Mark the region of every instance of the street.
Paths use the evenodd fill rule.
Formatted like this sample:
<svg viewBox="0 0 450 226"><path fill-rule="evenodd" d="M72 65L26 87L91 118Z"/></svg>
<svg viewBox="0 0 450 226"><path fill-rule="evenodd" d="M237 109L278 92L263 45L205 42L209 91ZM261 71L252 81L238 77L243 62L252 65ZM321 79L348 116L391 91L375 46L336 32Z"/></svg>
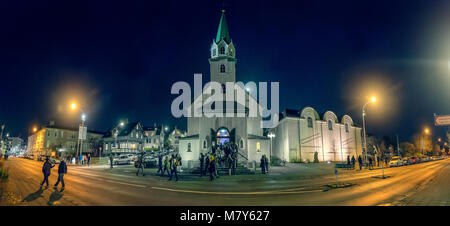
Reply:
<svg viewBox="0 0 450 226"><path fill-rule="evenodd" d="M393 205L446 206L450 205L450 159L434 161L395 168L385 169L386 179L381 179L381 169L373 170L339 170L339 182L349 186L344 188L330 188L325 185L335 183L335 175L331 172L314 176L306 175L300 171L279 173L275 167L269 175L252 175L222 176L211 183L206 177L200 178L194 175L182 175L179 182L171 181L166 177L156 176L156 169L146 169L147 176L135 176L136 169L131 166L122 166L111 169L105 166L82 167L76 166L68 166L68 173L64 178L67 187L62 193L53 189L53 185L57 179L57 166L52 169L52 173L49 178L50 186L46 189L40 190L39 186L42 179L41 167L43 163L27 159L11 158L4 162L5 168L9 168L9 178L7 184L8 200L3 200L2 205L15 205L36 206L59 205L66 206L79 205L83 206L164 205L172 206L185 205L248 205L252 206L265 205L273 206L284 205L336 205L340 206Z"/></svg>

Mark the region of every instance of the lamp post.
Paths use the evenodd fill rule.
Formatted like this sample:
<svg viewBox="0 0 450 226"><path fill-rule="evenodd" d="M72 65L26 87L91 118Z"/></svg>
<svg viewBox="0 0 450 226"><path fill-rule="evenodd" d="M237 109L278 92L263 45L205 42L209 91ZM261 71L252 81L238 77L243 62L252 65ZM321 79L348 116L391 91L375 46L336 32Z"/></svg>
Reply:
<svg viewBox="0 0 450 226"><path fill-rule="evenodd" d="M71 104L71 108L72 110L76 110L78 109L81 114L81 124L78 136L77 147L77 155L78 161L79 161L82 154L82 150L83 140L84 130L86 118L86 115L82 109L77 107L78 106L74 103Z"/></svg>
<svg viewBox="0 0 450 226"><path fill-rule="evenodd" d="M424 155L424 145L425 147L424 140L424 135L428 135L430 131L428 130L430 129L426 128L424 130L424 134L423 132L421 137L422 139L422 143L421 141L422 145L421 145L422 147L422 155Z"/></svg>
<svg viewBox="0 0 450 226"><path fill-rule="evenodd" d="M269 137L271 142L270 149L270 154L269 158L273 157L272 156L272 140L275 136L275 134L271 132L268 134L268 138Z"/></svg>
<svg viewBox="0 0 450 226"><path fill-rule="evenodd" d="M372 97L369 101L364 104L362 108L363 125L364 147L364 150L365 160L364 160L367 164L367 142L366 138L365 121L365 117L366 113L365 112L365 108L367 105L367 104L376 102L376 97Z"/></svg>

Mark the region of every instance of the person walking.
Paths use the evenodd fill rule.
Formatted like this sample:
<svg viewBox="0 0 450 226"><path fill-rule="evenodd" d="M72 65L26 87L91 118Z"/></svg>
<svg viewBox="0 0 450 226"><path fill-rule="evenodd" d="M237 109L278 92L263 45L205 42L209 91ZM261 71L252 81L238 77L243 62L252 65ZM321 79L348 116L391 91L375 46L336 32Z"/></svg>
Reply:
<svg viewBox="0 0 450 226"><path fill-rule="evenodd" d="M162 154L158 155L158 169L157 174L159 174L163 172L163 166L162 159L162 155L160 155Z"/></svg>
<svg viewBox="0 0 450 226"><path fill-rule="evenodd" d="M381 166L380 165L380 157L381 156L377 155L377 167Z"/></svg>
<svg viewBox="0 0 450 226"><path fill-rule="evenodd" d="M347 157L347 168L349 169L351 165L350 157L348 155Z"/></svg>
<svg viewBox="0 0 450 226"><path fill-rule="evenodd" d="M113 157L112 152L109 156L110 166L111 170L113 167Z"/></svg>
<svg viewBox="0 0 450 226"><path fill-rule="evenodd" d="M142 153L139 153L138 158L138 169L136 173L136 176L138 176L140 171L142 171L142 175L145 176L144 167L144 152L140 152Z"/></svg>
<svg viewBox="0 0 450 226"><path fill-rule="evenodd" d="M209 158L209 167L208 167L209 169L210 181L213 181L214 180L215 170L216 172L215 165L215 160L214 155L211 155Z"/></svg>
<svg viewBox="0 0 450 226"><path fill-rule="evenodd" d="M204 174L206 177L207 173L208 171L209 173L210 158L209 154L206 154L204 157L205 165L204 170Z"/></svg>
<svg viewBox="0 0 450 226"><path fill-rule="evenodd" d="M261 156L260 163L261 170L262 174L266 174L265 167L265 161L264 156Z"/></svg>
<svg viewBox="0 0 450 226"><path fill-rule="evenodd" d="M91 158L90 152L87 157L87 162L88 168L90 166L90 162Z"/></svg>
<svg viewBox="0 0 450 226"><path fill-rule="evenodd" d="M360 171L362 170L362 159L360 155L358 158L358 160Z"/></svg>
<svg viewBox="0 0 450 226"><path fill-rule="evenodd" d="M199 158L200 164L200 177L204 176L203 175L204 161L204 155L205 154L201 153Z"/></svg>
<svg viewBox="0 0 450 226"><path fill-rule="evenodd" d="M44 177L44 178L40 186L41 186L41 189L45 181L47 187L49 186L48 177L50 176L51 172L51 168L55 167L49 162L49 158L47 157L46 156L45 161L43 165L42 170Z"/></svg>
<svg viewBox="0 0 450 226"><path fill-rule="evenodd" d="M61 190L62 192L65 188L64 177L65 176L63 175L67 173L67 166L65 161L63 160L61 160L61 161L58 168L58 179L54 187L56 190L59 183L60 181L62 185L60 192Z"/></svg>
<svg viewBox="0 0 450 226"><path fill-rule="evenodd" d="M371 157L369 157L369 170L372 170L373 168L373 158Z"/></svg>
<svg viewBox="0 0 450 226"><path fill-rule="evenodd" d="M170 162L171 173L170 174L169 181L171 180L174 174L175 174L176 180L177 182L178 180L177 169L179 165L177 156L174 155L176 154L173 154L171 159Z"/></svg>
<svg viewBox="0 0 450 226"><path fill-rule="evenodd" d="M355 163L356 161L354 156L353 155L351 160L352 164L352 168L355 168Z"/></svg>
<svg viewBox="0 0 450 226"><path fill-rule="evenodd" d="M165 156L164 159L163 167L163 171L161 177L163 177L165 173L166 171L169 177L170 176L169 165L169 161L168 156Z"/></svg>

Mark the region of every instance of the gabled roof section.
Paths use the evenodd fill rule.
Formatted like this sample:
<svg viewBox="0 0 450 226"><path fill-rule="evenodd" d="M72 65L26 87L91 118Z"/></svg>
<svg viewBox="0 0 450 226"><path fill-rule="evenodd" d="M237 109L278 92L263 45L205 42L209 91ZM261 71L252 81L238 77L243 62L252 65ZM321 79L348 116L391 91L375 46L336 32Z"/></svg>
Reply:
<svg viewBox="0 0 450 226"><path fill-rule="evenodd" d="M231 41L231 37L230 37L227 23L225 15L225 10L222 10L222 13L216 37L215 42L218 43L223 39L228 45Z"/></svg>

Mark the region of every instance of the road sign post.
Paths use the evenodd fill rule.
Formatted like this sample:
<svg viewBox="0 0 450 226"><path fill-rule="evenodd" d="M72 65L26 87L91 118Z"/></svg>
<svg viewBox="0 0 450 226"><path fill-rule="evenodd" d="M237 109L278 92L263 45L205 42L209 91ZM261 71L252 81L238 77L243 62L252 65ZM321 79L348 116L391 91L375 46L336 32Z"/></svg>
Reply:
<svg viewBox="0 0 450 226"><path fill-rule="evenodd" d="M450 126L450 115L434 115L435 126Z"/></svg>

